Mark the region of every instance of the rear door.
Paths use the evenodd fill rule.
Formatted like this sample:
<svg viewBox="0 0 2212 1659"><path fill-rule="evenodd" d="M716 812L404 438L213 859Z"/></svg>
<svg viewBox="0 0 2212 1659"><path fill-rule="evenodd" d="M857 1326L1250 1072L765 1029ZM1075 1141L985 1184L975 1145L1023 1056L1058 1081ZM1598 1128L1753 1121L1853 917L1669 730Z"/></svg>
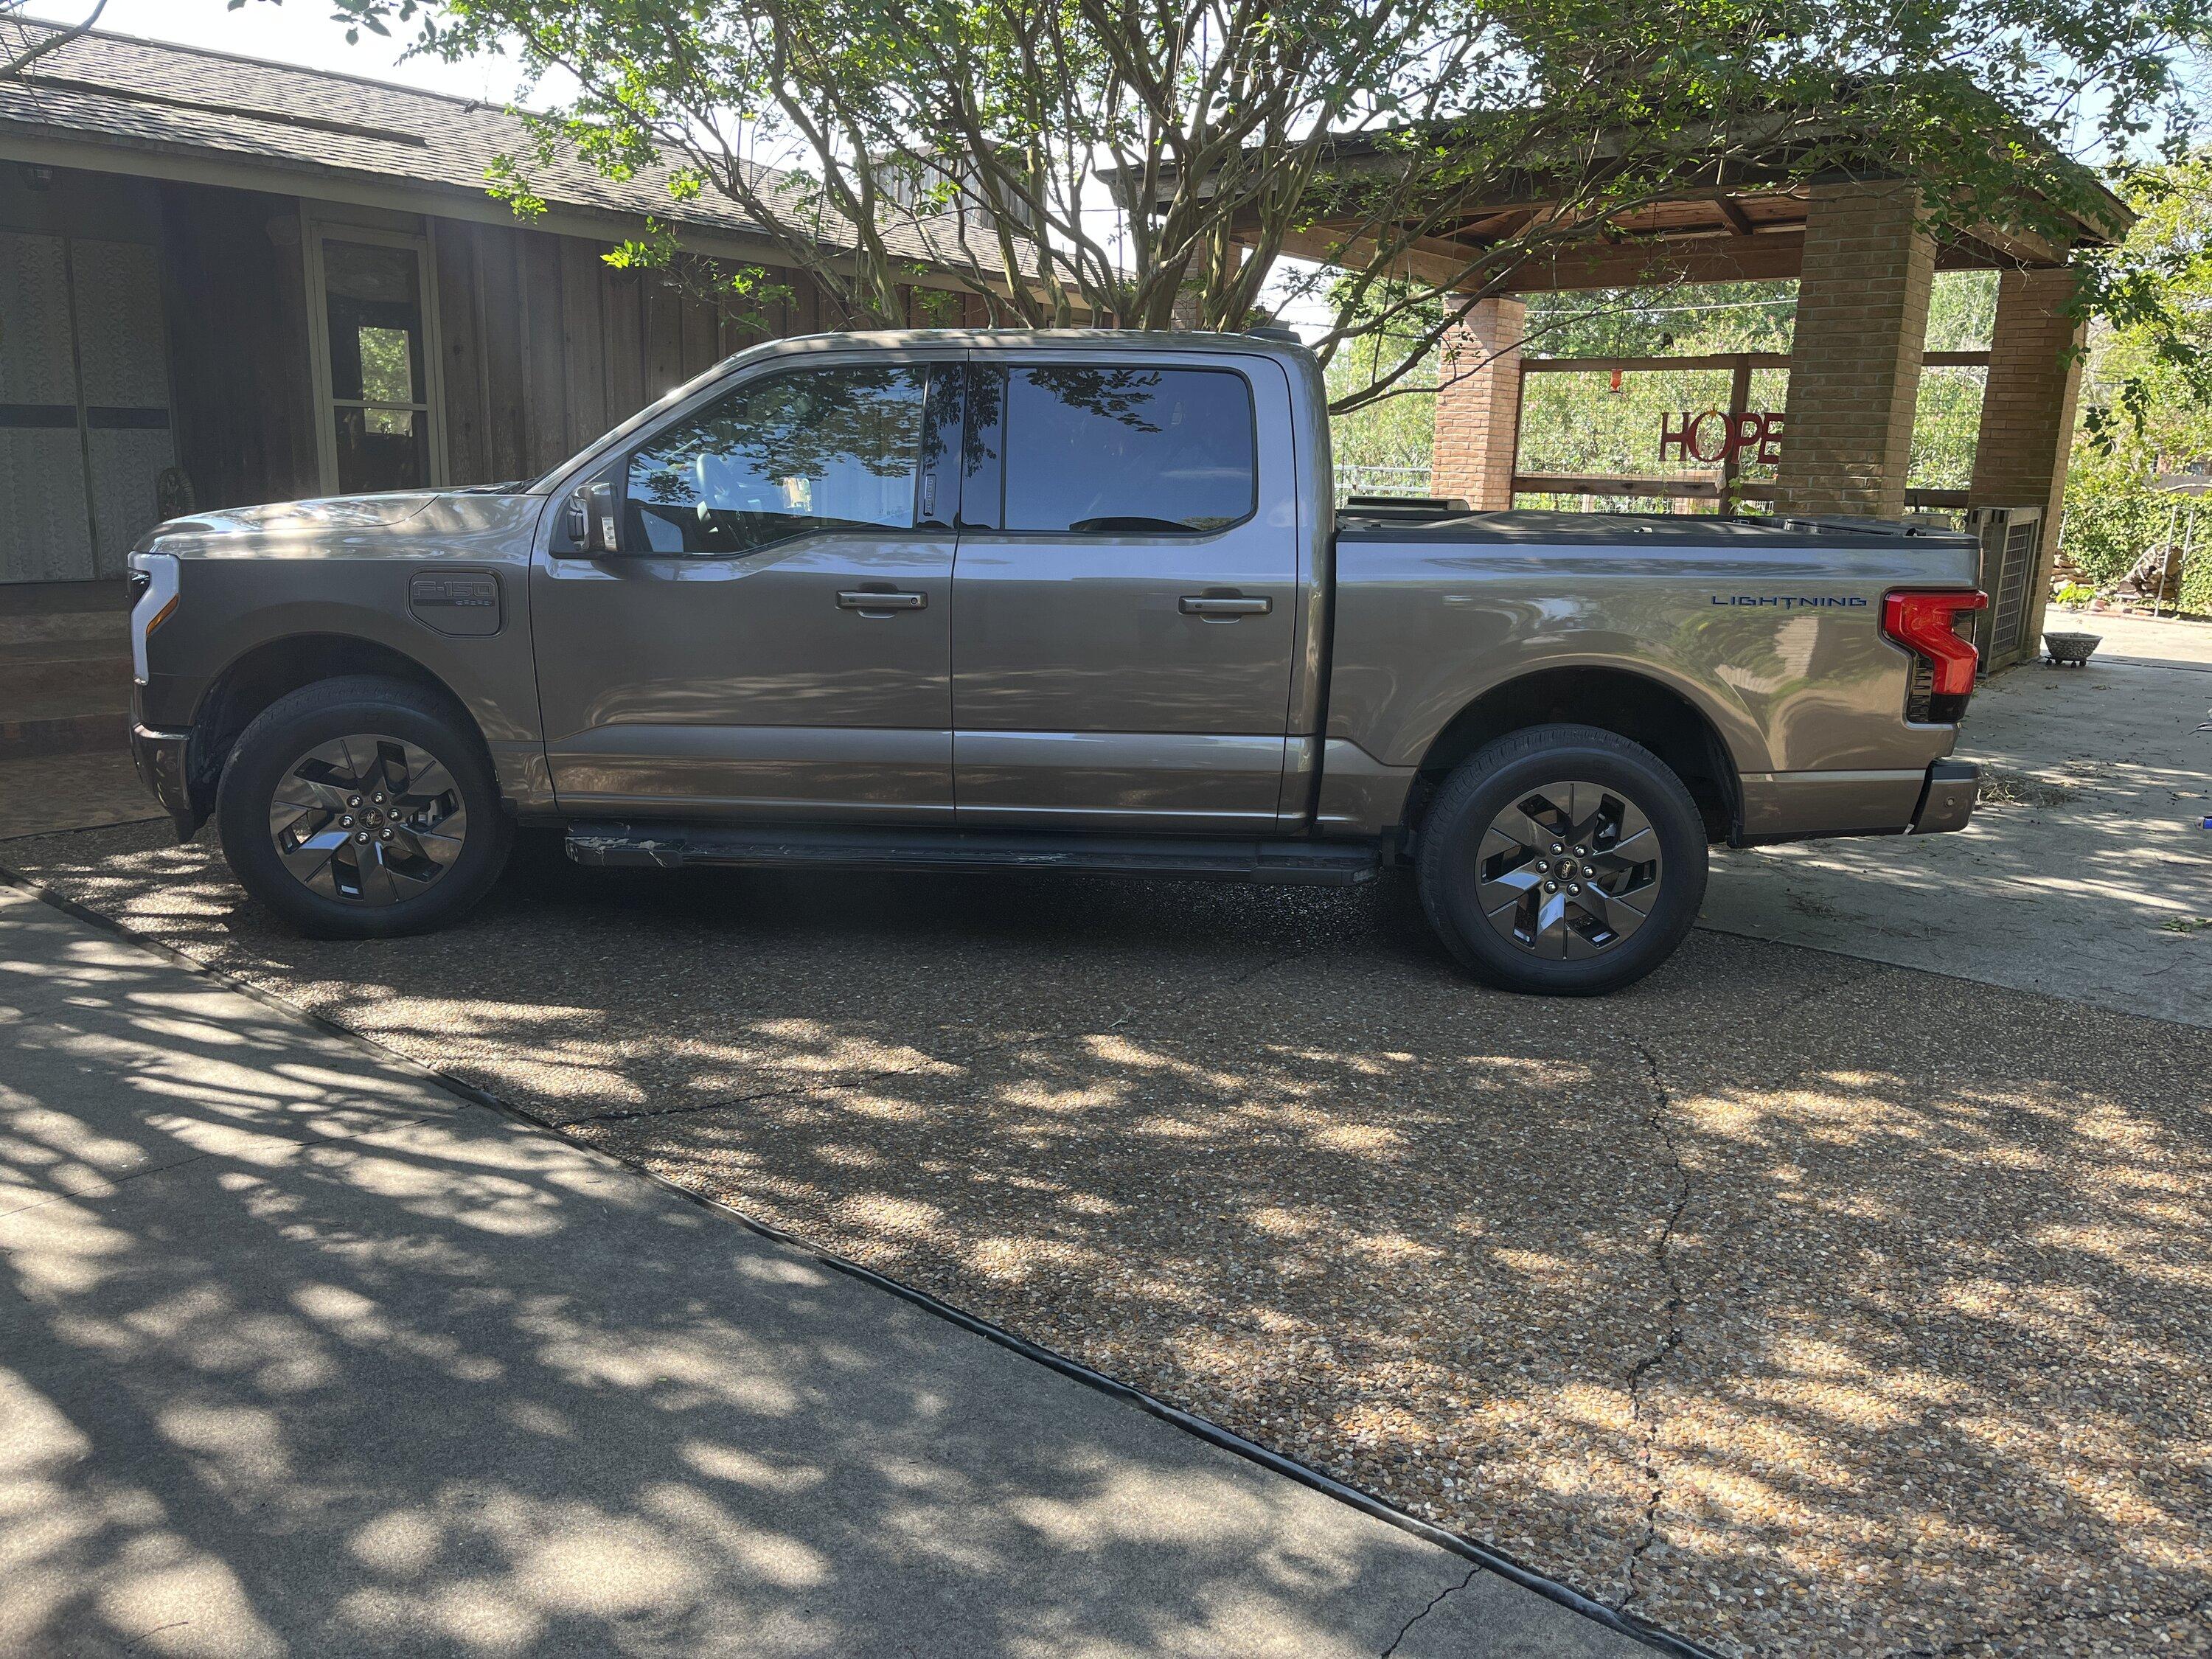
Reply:
<svg viewBox="0 0 2212 1659"><path fill-rule="evenodd" d="M955 769L960 823L1206 832L1272 829L1282 785L1300 568L1288 379L1271 360L1195 353L1152 359L978 352L971 377L952 638Z"/></svg>
<svg viewBox="0 0 2212 1659"><path fill-rule="evenodd" d="M864 822L948 822L953 813L949 657L954 535L949 512L937 513L933 382L957 389L958 365L872 353L866 359L771 366L656 428L598 475L617 489L622 551L592 559L555 550L536 567L532 617L549 758L559 805L568 813Z"/></svg>

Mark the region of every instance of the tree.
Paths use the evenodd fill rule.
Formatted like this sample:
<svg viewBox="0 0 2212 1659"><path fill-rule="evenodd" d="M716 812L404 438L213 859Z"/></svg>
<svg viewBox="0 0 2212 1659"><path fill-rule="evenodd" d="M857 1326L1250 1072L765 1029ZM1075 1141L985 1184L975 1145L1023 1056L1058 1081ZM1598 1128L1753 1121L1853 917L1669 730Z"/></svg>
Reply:
<svg viewBox="0 0 2212 1659"><path fill-rule="evenodd" d="M1384 398L1421 364L1453 320L1531 262L1607 234L1623 216L1692 182L1779 184L1881 166L1924 187L1940 233L1995 219L2055 237L2104 204L2096 182L2054 139L2077 127L2109 153L2185 142L2203 113L2182 49L2204 37L2208 0L1347 0L1280 8L1260 0L328 0L356 29L419 25L419 49L455 58L493 48L519 52L526 72L562 71L574 92L537 123L544 146L569 145L611 173L672 157L678 198L714 190L738 205L856 322L904 322L904 289L923 262L955 274L998 321L1241 328L1253 319L1279 255L1316 222L1332 225L1324 270L1292 280L1292 290L1332 301L1321 354L1387 340L1390 356L1344 405ZM1452 252L1439 235L1534 185L1549 203L1474 255ZM523 210L534 204L531 156L511 157L496 184ZM621 258L665 258L649 240ZM2090 268L2093 301L2112 286Z"/></svg>
<svg viewBox="0 0 2212 1659"><path fill-rule="evenodd" d="M90 0L89 9L78 21L51 33L42 33L37 37L17 42L7 39L5 33L0 33L0 82L18 77L40 58L94 28L106 8L108 0ZM23 10L27 0L0 0L0 25Z"/></svg>
<svg viewBox="0 0 2212 1659"><path fill-rule="evenodd" d="M2081 395L2087 413L2072 454L2062 528L2064 552L2096 585L2115 581L2166 538L2177 498L2154 487L2157 477L2212 465L2212 402L2197 368L2212 351L2212 151L2202 150L2174 164L2146 169L2131 182L2130 202L2141 216L2113 263L2151 291L2154 300L2140 313L2110 316L2094 326ZM2185 604L2198 611L2212 610L2212 554L2197 553L2185 577Z"/></svg>

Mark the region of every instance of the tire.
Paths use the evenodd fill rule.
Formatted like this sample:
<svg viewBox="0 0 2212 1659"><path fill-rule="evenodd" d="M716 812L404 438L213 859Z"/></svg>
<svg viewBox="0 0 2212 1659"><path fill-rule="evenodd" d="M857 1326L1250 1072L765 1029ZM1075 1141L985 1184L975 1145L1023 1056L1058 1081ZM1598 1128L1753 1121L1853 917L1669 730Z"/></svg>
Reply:
<svg viewBox="0 0 2212 1659"><path fill-rule="evenodd" d="M1707 880L1707 847L1703 817L1679 777L1651 752L1619 735L1593 726L1560 724L1522 729L1490 743L1449 775L1421 826L1416 855L1418 884L1430 923L1453 955L1474 977L1502 989L1554 995L1595 995L1619 989L1644 977L1673 953L1696 920Z"/></svg>
<svg viewBox="0 0 2212 1659"><path fill-rule="evenodd" d="M379 677L355 676L318 681L270 704L238 738L222 768L216 815L225 857L245 890L301 932L320 938L382 938L433 930L457 921L483 898L504 867L513 834L483 744L464 712L434 690Z"/></svg>

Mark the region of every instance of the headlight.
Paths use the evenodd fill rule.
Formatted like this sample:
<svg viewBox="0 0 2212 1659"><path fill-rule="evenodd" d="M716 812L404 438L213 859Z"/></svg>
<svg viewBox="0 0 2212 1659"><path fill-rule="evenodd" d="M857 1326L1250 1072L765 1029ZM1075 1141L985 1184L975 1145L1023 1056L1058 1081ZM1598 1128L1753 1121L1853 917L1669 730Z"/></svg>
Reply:
<svg viewBox="0 0 2212 1659"><path fill-rule="evenodd" d="M174 611L179 596L180 560L173 554L133 552L125 564L133 599L131 629L135 678L142 684L149 679L148 642L152 634Z"/></svg>

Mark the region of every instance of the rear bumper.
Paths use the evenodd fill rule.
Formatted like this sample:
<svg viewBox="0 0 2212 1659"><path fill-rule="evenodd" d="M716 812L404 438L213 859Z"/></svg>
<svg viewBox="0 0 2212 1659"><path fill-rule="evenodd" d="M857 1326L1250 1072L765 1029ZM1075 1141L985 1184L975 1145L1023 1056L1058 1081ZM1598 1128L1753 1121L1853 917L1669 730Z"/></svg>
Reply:
<svg viewBox="0 0 2212 1659"><path fill-rule="evenodd" d="M204 818L193 805L187 765L190 732L165 732L134 723L130 738L135 767L143 784L172 817L180 842L191 840Z"/></svg>
<svg viewBox="0 0 2212 1659"><path fill-rule="evenodd" d="M1978 782L1978 770L1970 763L1944 757L1922 768L1894 770L1850 770L1745 775L1741 779L1742 826L1733 844L1749 845L1838 836L1938 833L1963 828L1971 816Z"/></svg>
<svg viewBox="0 0 2212 1659"><path fill-rule="evenodd" d="M1966 826L1978 798L1979 771L1974 764L1954 759L1938 760L1929 766L1921 799L1911 823L1910 834L1924 834L1955 831Z"/></svg>

